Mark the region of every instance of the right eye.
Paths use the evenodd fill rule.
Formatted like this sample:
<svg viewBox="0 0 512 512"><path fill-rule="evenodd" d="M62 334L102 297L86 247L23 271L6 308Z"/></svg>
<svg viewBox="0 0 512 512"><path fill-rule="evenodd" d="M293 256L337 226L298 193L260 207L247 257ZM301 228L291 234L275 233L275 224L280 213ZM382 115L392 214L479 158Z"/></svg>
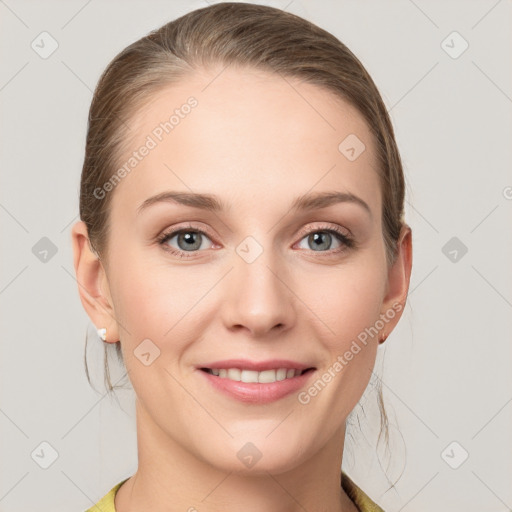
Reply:
<svg viewBox="0 0 512 512"><path fill-rule="evenodd" d="M180 257L191 257L190 253L198 252L202 249L209 248L204 246L204 238L209 239L208 235L203 231L199 229L190 227L186 227L165 232L158 238L158 243L165 247L163 248ZM174 239L177 246L171 245L168 243Z"/></svg>

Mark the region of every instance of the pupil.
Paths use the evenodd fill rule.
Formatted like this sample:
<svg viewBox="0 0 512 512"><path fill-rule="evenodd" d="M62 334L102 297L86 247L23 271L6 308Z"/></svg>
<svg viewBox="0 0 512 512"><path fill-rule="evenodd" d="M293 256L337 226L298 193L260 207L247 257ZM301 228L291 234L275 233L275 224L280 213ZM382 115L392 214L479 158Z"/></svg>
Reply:
<svg viewBox="0 0 512 512"><path fill-rule="evenodd" d="M310 236L310 241L314 241L314 250L324 249L328 249L331 235L328 233L315 233L311 235ZM327 242L322 242L322 237L325 237L323 236L327 237Z"/></svg>
<svg viewBox="0 0 512 512"><path fill-rule="evenodd" d="M192 233L188 232L190 233L185 233L180 235L178 238L178 243L184 240L186 243L185 247L181 247L180 243L180 248L182 248L188 251L188 250L192 250L197 249L199 248L201 244L197 242L197 240L194 241L194 237L199 234L197 233Z"/></svg>

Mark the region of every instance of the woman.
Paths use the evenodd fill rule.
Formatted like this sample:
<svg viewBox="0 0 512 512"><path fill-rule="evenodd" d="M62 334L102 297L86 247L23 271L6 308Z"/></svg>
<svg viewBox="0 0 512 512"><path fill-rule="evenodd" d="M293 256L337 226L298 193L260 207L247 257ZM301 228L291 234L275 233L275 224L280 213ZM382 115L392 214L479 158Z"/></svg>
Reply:
<svg viewBox="0 0 512 512"><path fill-rule="evenodd" d="M343 512L382 510L341 469L347 419L369 383L378 347L398 323L406 301L412 263L411 229L403 220L404 176L391 122L376 86L357 58L337 38L303 19L271 7L239 3L222 3L194 11L169 23L129 46L111 62L98 83L91 106L80 194L80 220L72 228L74 262L82 303L105 343L117 346L136 394L138 468L135 474L117 485L91 510L116 511L320 511Z"/></svg>

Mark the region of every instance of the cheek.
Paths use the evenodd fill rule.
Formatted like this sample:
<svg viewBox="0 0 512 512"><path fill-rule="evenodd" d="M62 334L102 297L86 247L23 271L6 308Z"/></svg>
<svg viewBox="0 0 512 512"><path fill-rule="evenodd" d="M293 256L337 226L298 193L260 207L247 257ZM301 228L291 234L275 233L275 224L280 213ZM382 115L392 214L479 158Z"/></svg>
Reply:
<svg viewBox="0 0 512 512"><path fill-rule="evenodd" d="M126 331L120 330L124 361L137 394L146 401L156 399L168 400L168 394L173 394L173 381L170 374L178 377L183 369L184 359L191 345L202 336L207 316L206 308L210 308L208 290L214 285L217 278L211 270L202 273L191 267L179 267L168 264L163 256L155 257L142 251L132 250L130 258L126 258L116 270L116 316L120 324L125 327Z"/></svg>
<svg viewBox="0 0 512 512"><path fill-rule="evenodd" d="M378 263L355 259L350 263L338 267L328 272L318 273L313 277L303 281L301 296L308 297L306 303L315 314L317 318L322 320L327 336L334 348L341 350L349 341L374 324L379 317L385 286L384 274Z"/></svg>
<svg viewBox="0 0 512 512"><path fill-rule="evenodd" d="M130 247L123 253L131 255L119 260L119 264L113 269L116 292L115 308L117 318L126 328L129 333L124 335L127 340L131 339L130 343L135 343L138 339L153 338L162 342L173 334L174 330L169 331L187 312L197 300L198 291L191 274L195 272L189 268L179 268L170 266L162 255L158 255L156 250L141 249L136 247Z"/></svg>
<svg viewBox="0 0 512 512"><path fill-rule="evenodd" d="M171 271L160 263L137 258L132 255L131 261L125 261L118 275L123 276L117 289L116 314L119 323L126 327L126 332L121 331L124 363L129 373L132 384L139 399L156 414L160 405L169 401L170 397L175 395L185 401L187 396L182 396L172 377L177 375L177 368L189 342L190 335L185 334L194 310L190 311L197 298L183 272Z"/></svg>
<svg viewBox="0 0 512 512"><path fill-rule="evenodd" d="M354 260L349 264L339 267L328 274L317 274L315 279L304 284L302 295L309 297L307 304L315 313L314 322L317 326L317 337L324 347L326 354L324 373L325 380L333 383L330 399L337 403L336 409L346 415L356 404L367 385L373 371L378 344L378 328L375 324L379 321L385 288L385 273L377 261L368 261L363 258L359 261Z"/></svg>

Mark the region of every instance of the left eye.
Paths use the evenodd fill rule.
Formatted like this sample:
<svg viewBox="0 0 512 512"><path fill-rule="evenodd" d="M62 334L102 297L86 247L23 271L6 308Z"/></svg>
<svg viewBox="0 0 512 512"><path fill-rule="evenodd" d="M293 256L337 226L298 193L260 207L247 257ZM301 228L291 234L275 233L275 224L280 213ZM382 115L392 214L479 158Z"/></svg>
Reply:
<svg viewBox="0 0 512 512"><path fill-rule="evenodd" d="M338 248L343 245L347 245L347 239L342 235L332 230L318 230L308 234L300 241L306 240L306 243L310 244L309 247L302 247L300 248L310 249L314 251L319 251L330 250ZM333 241L337 241L339 245L336 247L330 247Z"/></svg>
<svg viewBox="0 0 512 512"><path fill-rule="evenodd" d="M203 232L199 230L187 230L185 231L179 231L167 234L160 241L161 244L165 244L175 238L177 239L177 243L178 247L172 247L178 250L187 252L196 251L202 248L203 243L203 237L208 239L207 235Z"/></svg>

